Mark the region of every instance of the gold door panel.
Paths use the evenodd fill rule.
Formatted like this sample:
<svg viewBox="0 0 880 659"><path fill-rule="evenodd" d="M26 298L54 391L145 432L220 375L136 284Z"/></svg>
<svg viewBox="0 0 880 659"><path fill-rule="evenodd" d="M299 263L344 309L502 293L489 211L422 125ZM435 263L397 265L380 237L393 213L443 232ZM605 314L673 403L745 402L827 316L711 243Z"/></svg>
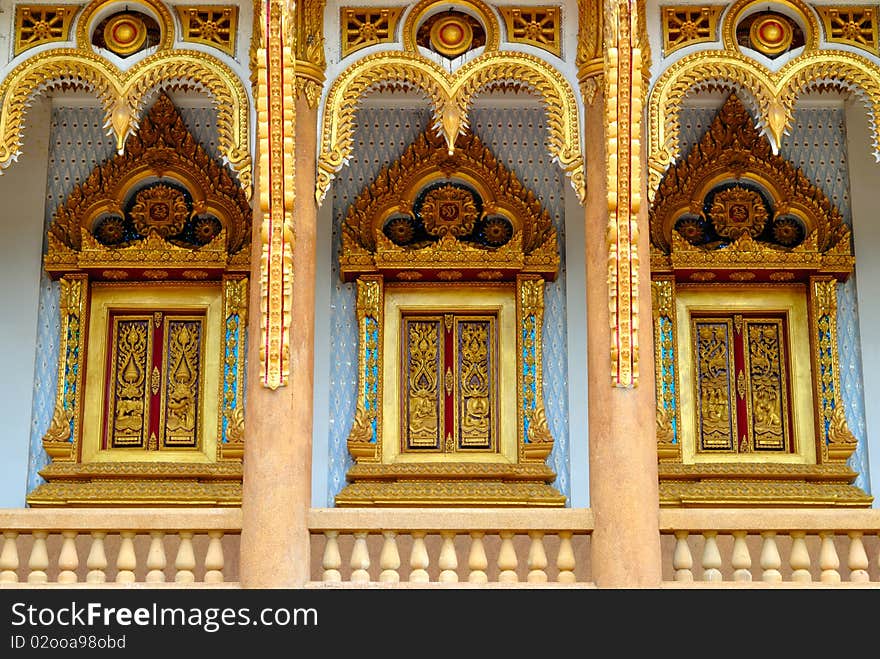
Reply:
<svg viewBox="0 0 880 659"><path fill-rule="evenodd" d="M401 320L401 384L402 398L401 425L402 448L404 452L436 451L450 454L462 451L496 451L498 430L497 321L496 315L451 313L420 315L404 314Z"/></svg>

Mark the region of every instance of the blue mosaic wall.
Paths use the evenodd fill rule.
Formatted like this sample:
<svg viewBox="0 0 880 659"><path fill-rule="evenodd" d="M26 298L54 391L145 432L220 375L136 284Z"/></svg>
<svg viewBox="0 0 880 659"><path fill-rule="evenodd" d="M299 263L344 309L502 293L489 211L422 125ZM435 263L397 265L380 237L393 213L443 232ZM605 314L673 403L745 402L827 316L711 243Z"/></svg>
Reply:
<svg viewBox="0 0 880 659"><path fill-rule="evenodd" d="M357 340L355 287L340 281L337 256L340 246L340 228L348 206L378 173L383 164L394 161L427 126L430 116L426 108L362 108L358 114L351 159L332 188L333 215L332 254L331 328L333 361L330 376L329 475L328 479L329 501L346 485L345 474L352 464L346 444L356 406L357 380ZM547 463L557 472L556 488L567 497L569 490L568 386L566 337L563 192L564 176L546 153L545 140L547 133L543 110L539 108L506 108L473 111L470 118L474 132L519 179L534 192L552 217L558 233L562 260L559 278L545 287L544 350L544 397L549 427L556 443Z"/></svg>
<svg viewBox="0 0 880 659"><path fill-rule="evenodd" d="M57 208L78 183L82 182L97 165L115 154L114 140L105 134L103 127L103 111L96 107L54 107L51 118L43 249L45 254L48 227ZM42 438L50 423L56 398L60 324L59 301L59 285L42 272L39 292L36 355L29 447L28 493L44 481L37 472L49 462L42 445ZM190 131L213 157L218 157L216 138L216 114L211 108L180 108L180 113Z"/></svg>
<svg viewBox="0 0 880 659"><path fill-rule="evenodd" d="M798 108L794 114L794 122L780 149L780 155L799 167L828 197L838 208L847 224L852 227L844 109L840 107ZM848 426L858 441L858 446L848 464L860 474L854 484L869 493L866 424L856 287L856 276L851 276L845 284L838 286L838 341L841 393L845 409ZM685 108L681 115L681 146L683 156L697 143L714 118L717 110L704 108Z"/></svg>

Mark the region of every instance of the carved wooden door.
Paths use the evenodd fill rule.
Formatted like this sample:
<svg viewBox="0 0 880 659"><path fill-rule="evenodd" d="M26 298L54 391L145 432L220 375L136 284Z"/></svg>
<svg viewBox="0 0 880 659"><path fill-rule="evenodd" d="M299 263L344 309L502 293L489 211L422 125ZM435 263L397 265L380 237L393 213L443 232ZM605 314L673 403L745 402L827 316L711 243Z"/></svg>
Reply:
<svg viewBox="0 0 880 659"><path fill-rule="evenodd" d="M108 355L105 380L106 390L103 429L103 449L136 448L153 450L197 448L202 423L201 414L204 351L205 315L184 311L115 310L110 312L108 326Z"/></svg>
<svg viewBox="0 0 880 659"><path fill-rule="evenodd" d="M691 319L696 367L695 397L697 418L698 450L704 452L763 453L787 453L795 451L793 447L787 318L784 314L722 314L693 314Z"/></svg>
<svg viewBox="0 0 880 659"><path fill-rule="evenodd" d="M401 326L401 413L402 451L407 452L427 452L450 453L498 450L498 320L496 314L467 313L403 314Z"/></svg>

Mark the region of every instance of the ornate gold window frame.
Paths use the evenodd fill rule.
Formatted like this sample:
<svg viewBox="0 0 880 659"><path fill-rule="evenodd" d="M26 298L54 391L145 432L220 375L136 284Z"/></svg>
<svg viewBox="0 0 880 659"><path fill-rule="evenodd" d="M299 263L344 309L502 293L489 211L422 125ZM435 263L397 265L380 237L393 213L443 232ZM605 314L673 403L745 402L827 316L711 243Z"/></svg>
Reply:
<svg viewBox="0 0 880 659"><path fill-rule="evenodd" d="M696 147L664 174L649 212L657 413L657 436L661 505L810 505L867 506L873 499L853 484L858 474L846 464L858 444L847 426L840 386L837 338L837 289L854 269L850 231L838 210L802 172L775 153L768 139L759 133L751 114L734 94L729 96ZM789 454L715 453L702 455L695 450L694 356L690 344L690 312L698 309L725 312L767 311L786 314L790 345L795 451ZM791 240L793 227L799 227L800 238Z"/></svg>
<svg viewBox="0 0 880 659"><path fill-rule="evenodd" d="M49 276L60 281L60 342L56 407L42 443L51 461L39 474L47 481L26 497L31 506L78 505L240 505L244 427L244 374L252 207L244 190L223 165L211 159L187 129L169 96L162 94L142 120L141 130L127 141L125 150L97 167L58 208L50 226L44 266ZM102 434L107 317L109 309L150 311L192 310L204 315L206 335L202 388L202 427L197 449L101 449ZM123 233L101 229L110 223Z"/></svg>
<svg viewBox="0 0 880 659"><path fill-rule="evenodd" d="M347 444L355 463L346 476L350 482L336 498L336 505L564 505L565 498L550 485L556 476L546 463L554 444L544 409L542 361L545 281L555 279L559 264L556 230L539 200L470 132L459 136L451 153L444 138L429 128L408 147L399 160L382 169L377 177L351 204L343 225L339 268L343 281L356 282L359 362L357 404ZM501 411L500 450L414 456L400 451L399 422L400 351L397 347L401 310L497 312L500 327ZM479 242L475 227L488 220L500 220L508 226L505 240L491 246ZM397 221L407 225L408 242L394 242L385 231ZM440 208L456 209L448 222ZM425 231L424 240L411 232Z"/></svg>

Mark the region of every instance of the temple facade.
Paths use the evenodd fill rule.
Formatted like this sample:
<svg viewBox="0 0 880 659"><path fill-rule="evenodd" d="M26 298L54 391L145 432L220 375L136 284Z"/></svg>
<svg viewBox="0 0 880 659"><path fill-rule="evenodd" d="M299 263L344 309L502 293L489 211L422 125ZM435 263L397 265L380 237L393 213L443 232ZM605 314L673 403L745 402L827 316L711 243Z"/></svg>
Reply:
<svg viewBox="0 0 880 659"><path fill-rule="evenodd" d="M252 588L344 582L546 581L612 587L763 580L879 582L874 488L880 483L879 412L870 403L880 395L880 278L874 274L880 240L873 199L880 186L880 20L876 6L792 0L711 4L572 0L541 4L503 1L170 3L161 0L36 4L0 0L0 171L4 376L0 380L0 529L4 534L0 581L230 581ZM182 538L176 562L138 557L164 555L166 534ZM834 566L833 552L850 558L845 570Z"/></svg>

